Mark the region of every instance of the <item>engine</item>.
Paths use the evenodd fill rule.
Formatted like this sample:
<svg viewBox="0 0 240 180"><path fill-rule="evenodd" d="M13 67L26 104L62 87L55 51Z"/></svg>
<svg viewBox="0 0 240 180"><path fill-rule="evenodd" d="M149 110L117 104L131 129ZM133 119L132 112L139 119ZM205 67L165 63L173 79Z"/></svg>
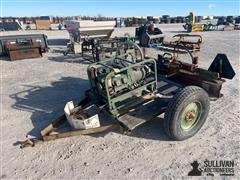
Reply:
<svg viewBox="0 0 240 180"><path fill-rule="evenodd" d="M143 60L142 62L134 63L128 60L115 58L107 61L103 61L90 65L88 69L88 74L90 82L91 88L91 92L92 98L96 100L95 102L102 104L108 104L110 110L115 108L120 105L122 108L124 103L130 103L132 99L141 97L144 94L153 92L156 88L156 64L154 59Z"/></svg>

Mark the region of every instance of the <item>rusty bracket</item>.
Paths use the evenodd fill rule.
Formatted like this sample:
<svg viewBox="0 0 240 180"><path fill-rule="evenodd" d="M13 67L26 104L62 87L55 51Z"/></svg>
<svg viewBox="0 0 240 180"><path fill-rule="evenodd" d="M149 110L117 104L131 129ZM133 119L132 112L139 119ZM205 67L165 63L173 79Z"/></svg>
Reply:
<svg viewBox="0 0 240 180"><path fill-rule="evenodd" d="M39 138L27 138L27 139L23 141L19 141L16 143L14 144L20 144L20 148L30 147L34 147L35 145L36 144L41 143L47 141L70 137L74 136L83 135L87 135L92 134L99 133L112 130L116 128L119 128L119 124L115 123L109 124L110 125L105 125L100 127L87 129L83 130L74 130L63 132L55 132L63 123L67 121L65 115L62 115L53 122L46 127L41 132L42 137L38 139Z"/></svg>
<svg viewBox="0 0 240 180"><path fill-rule="evenodd" d="M109 131L118 127L119 127L119 125L115 123L113 124L107 125L95 128L93 128L82 130L76 130L64 132L56 134L52 134L43 136L43 141L47 141L63 138L75 136L82 135L86 135L98 133L102 132Z"/></svg>
<svg viewBox="0 0 240 180"><path fill-rule="evenodd" d="M14 144L16 145L20 144L20 147L21 149L27 147L34 147L36 143L42 142L42 140L40 139L32 138L28 138L22 141L18 141L17 143Z"/></svg>

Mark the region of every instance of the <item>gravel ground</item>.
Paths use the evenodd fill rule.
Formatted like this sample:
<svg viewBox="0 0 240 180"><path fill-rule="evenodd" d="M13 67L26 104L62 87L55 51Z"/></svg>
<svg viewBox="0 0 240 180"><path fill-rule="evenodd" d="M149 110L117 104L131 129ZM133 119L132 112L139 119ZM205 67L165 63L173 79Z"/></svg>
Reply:
<svg viewBox="0 0 240 180"><path fill-rule="evenodd" d="M224 31L196 33L203 36L203 42L199 56L200 66L207 69L217 53L225 53L228 57L236 72L235 78L226 82L221 90L225 97L211 103L211 109L207 121L199 133L192 138L179 142L170 140L163 131L163 118L158 118L141 126L135 130L131 136L122 135L117 131L91 136L80 136L53 141L38 145L34 148L21 149L14 145L16 141L21 140L28 134L39 136L40 130L63 113L63 107L68 100L78 100L89 86L87 78L86 69L89 63L82 60L81 56L63 56L60 50L64 50L68 35L66 31L32 31L22 32L5 32L1 34L45 33L49 37L51 50L41 58L11 62L6 58L0 56L1 70L1 161L2 168L1 178L6 179L84 179L88 178L95 179L173 179L188 178L187 174L192 169L191 164L195 159L200 163L206 160L235 160L235 179L240 177L239 159L240 155L239 144L240 135L239 85L239 48L240 37L239 31ZM162 29L168 38L183 30L180 25L160 25ZM115 30L113 36L120 36L127 32L134 35L134 28L121 28ZM156 57L157 53L151 50L150 55Z"/></svg>

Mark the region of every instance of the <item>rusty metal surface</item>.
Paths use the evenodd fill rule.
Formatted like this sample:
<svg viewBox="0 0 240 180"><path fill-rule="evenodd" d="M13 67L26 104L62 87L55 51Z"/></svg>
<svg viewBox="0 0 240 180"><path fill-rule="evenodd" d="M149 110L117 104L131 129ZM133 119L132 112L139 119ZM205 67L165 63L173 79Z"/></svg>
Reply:
<svg viewBox="0 0 240 180"><path fill-rule="evenodd" d="M48 48L47 36L43 34L26 34L24 35L16 35L0 36L0 55L6 55L7 53L5 46L8 44L14 44L19 42L26 41L36 42L40 43L41 47L41 51L43 52L47 52L49 47Z"/></svg>
<svg viewBox="0 0 240 180"><path fill-rule="evenodd" d="M50 20L37 19L36 21L35 19L36 29L39 30L47 30L51 29L51 25Z"/></svg>
<svg viewBox="0 0 240 180"><path fill-rule="evenodd" d="M29 147L34 147L36 143L41 143L45 141L55 140L61 138L71 137L72 136L85 135L103 132L112 130L120 126L118 125L120 124L115 123L104 125L100 127L87 129L83 130L73 130L61 132L58 132L58 130L66 121L67 123L67 119L64 113L63 115L59 117L47 126L41 131L41 137L39 138L28 138L22 141L18 141L18 142L14 144L20 144L20 148ZM85 108L92 105L92 103L89 98L90 97L86 97L82 99L77 105L83 108Z"/></svg>
<svg viewBox="0 0 240 180"><path fill-rule="evenodd" d="M177 39L176 40L170 41L163 41L162 48L162 49L175 51L184 52L190 51L192 52L196 51L200 51L200 46L202 42L202 36L200 35L182 34L178 34L172 37Z"/></svg>
<svg viewBox="0 0 240 180"><path fill-rule="evenodd" d="M182 63L180 64L170 63L165 66L169 66L168 67L164 73L165 74L160 77L164 80L165 79L171 80L170 81L178 83L184 86L191 85L193 85L201 87L207 91L210 97L214 98L218 98L222 96L221 95L220 91L222 87L222 85L225 81L222 79L218 77L218 73L214 72L213 72L199 68L195 65L194 64Z"/></svg>
<svg viewBox="0 0 240 180"><path fill-rule="evenodd" d="M184 43L172 42L168 42L164 41L162 45L158 47L161 50L168 52L172 52L176 53L174 52L181 53L187 53L189 51L191 52L200 51L200 45L196 44Z"/></svg>
<svg viewBox="0 0 240 180"><path fill-rule="evenodd" d="M193 85L201 87L206 90L210 97L215 98L219 98L222 96L220 92L222 85L225 81L223 80L213 80L204 78L201 74L197 73L192 73L188 71L182 71L177 74L177 75L170 78L172 81L183 84L186 86L189 85Z"/></svg>
<svg viewBox="0 0 240 180"><path fill-rule="evenodd" d="M148 102L139 106L135 109L133 109L127 113L119 117L118 120L123 126L129 130L133 130L134 129L140 125L146 122L151 120L157 116L161 114L165 111L167 103L162 99L158 98L155 98L155 99Z"/></svg>
<svg viewBox="0 0 240 180"><path fill-rule="evenodd" d="M234 30L240 30L240 24L235 24L234 26Z"/></svg>
<svg viewBox="0 0 240 180"><path fill-rule="evenodd" d="M37 58L42 56L41 46L40 43L36 42L31 42L33 43L22 43L10 44L6 44L5 48L6 48L8 56L11 58L9 59L13 61L15 60L19 60L31 58Z"/></svg>
<svg viewBox="0 0 240 180"><path fill-rule="evenodd" d="M223 29L223 31L231 31L235 29L235 27L231 25L225 25Z"/></svg>
<svg viewBox="0 0 240 180"><path fill-rule="evenodd" d="M43 141L38 139L33 138L31 139L32 138L27 138L27 139L22 141L18 141L15 145L20 144L20 147L21 149L27 147L33 147L36 145L34 144L40 143Z"/></svg>
<svg viewBox="0 0 240 180"><path fill-rule="evenodd" d="M19 60L28 59L34 58L38 58L42 56L41 53L40 53L38 48L31 48L33 49L29 49L19 50L9 51L9 56L11 61Z"/></svg>
<svg viewBox="0 0 240 180"><path fill-rule="evenodd" d="M55 120L55 121L51 123L45 128L41 131L41 135L43 136L47 135L51 132L55 130L65 122L66 122L66 117L67 116L63 115L59 117Z"/></svg>
<svg viewBox="0 0 240 180"><path fill-rule="evenodd" d="M115 123L110 124L95 128L93 128L82 130L73 130L62 132L57 132L58 128L60 128L62 124L63 124L68 121L67 120L64 114L58 118L52 123L42 130L41 133L42 137L40 138L28 138L22 141L19 141L15 143L15 145L19 145L20 143L20 148L30 147L34 147L37 144L42 143L46 141L54 140L62 138L73 137L71 136L87 135L104 132L112 130L118 128L120 128L119 124Z"/></svg>
<svg viewBox="0 0 240 180"><path fill-rule="evenodd" d="M195 57L190 53L192 59L192 63L188 63L180 61L174 58L176 56L165 56L159 55L157 63L158 69L158 77L164 81L168 80L185 86L193 85L198 86L204 89L212 99L216 99L221 97L223 95L220 93L222 86L222 84L226 81L222 78L227 78L232 79L235 74L225 54L218 54L213 62L215 66L211 69L216 69L215 71L211 70L206 70L198 67L198 57ZM231 74L226 74L225 76L221 75L221 71L223 71L223 67L218 67L218 64L224 64L225 71L232 72ZM217 70L220 68L220 72ZM219 61L221 63L216 63Z"/></svg>
<svg viewBox="0 0 240 180"><path fill-rule="evenodd" d="M70 131L54 134L47 135L43 136L43 141L47 141L63 138L75 136L82 135L86 135L98 133L112 130L118 127L119 127L119 125L115 123L116 124L112 124L108 125L95 128L93 128L82 130L78 130Z"/></svg>
<svg viewBox="0 0 240 180"><path fill-rule="evenodd" d="M83 130L77 130L62 132L58 133L54 132L54 134L50 134L57 128L52 128L48 135L45 135L38 139L36 138L28 138L22 141L18 141L18 142L14 144L16 145L20 144L20 148L30 147L34 147L37 144L42 143L46 141L56 140L57 139L70 137L75 136L83 135L87 135L104 132L112 130L118 128L120 128L119 124L115 123L112 124L103 126L100 127ZM43 130L43 131L45 130L49 131L50 130L49 125L48 127Z"/></svg>

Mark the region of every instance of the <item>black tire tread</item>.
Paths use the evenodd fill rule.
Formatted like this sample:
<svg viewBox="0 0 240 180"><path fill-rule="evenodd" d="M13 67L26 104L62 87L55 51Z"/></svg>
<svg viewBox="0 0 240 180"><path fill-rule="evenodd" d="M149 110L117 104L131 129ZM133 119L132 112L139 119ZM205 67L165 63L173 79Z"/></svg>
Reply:
<svg viewBox="0 0 240 180"><path fill-rule="evenodd" d="M167 109L165 113L164 121L166 121L164 124L164 129L168 136L175 140L179 140L172 134L172 131L170 125L172 117L173 119L174 114L177 110L177 109L183 101L191 96L193 96L200 93L204 93L208 94L203 89L197 86L187 86L181 90L176 94L168 105Z"/></svg>

